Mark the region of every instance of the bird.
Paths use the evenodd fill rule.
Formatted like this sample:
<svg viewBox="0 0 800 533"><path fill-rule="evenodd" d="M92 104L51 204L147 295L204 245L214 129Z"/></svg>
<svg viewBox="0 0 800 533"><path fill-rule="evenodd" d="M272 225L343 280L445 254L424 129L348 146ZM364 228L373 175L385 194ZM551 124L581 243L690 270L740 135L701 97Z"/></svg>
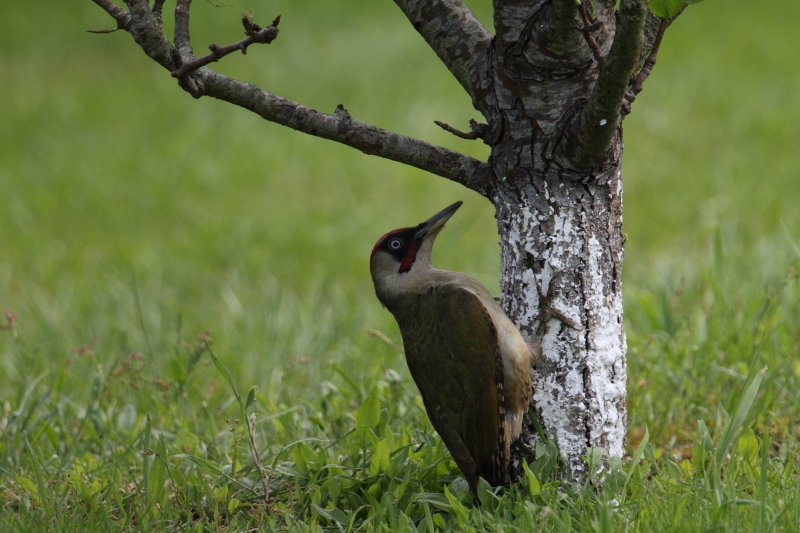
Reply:
<svg viewBox="0 0 800 533"><path fill-rule="evenodd" d="M416 226L393 230L382 236L373 247L370 260L370 270L377 298L393 315L399 326L409 371L418 388L432 426L440 436L473 492L477 491L478 477L482 478L493 487L507 485L511 443L520 435L523 417L530 403L535 364L541 350L527 342L487 289L474 278L464 273L437 269L432 265L431 258L434 241L446 223L464 202L458 201Z"/></svg>

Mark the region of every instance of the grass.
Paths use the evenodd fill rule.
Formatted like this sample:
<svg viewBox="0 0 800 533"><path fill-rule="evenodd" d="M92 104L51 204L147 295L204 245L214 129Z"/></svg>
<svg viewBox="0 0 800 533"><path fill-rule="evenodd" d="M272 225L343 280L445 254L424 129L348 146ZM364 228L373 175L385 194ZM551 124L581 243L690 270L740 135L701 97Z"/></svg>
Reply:
<svg viewBox="0 0 800 533"><path fill-rule="evenodd" d="M564 484L551 477L552 461L537 461L519 485L495 495L482 490L480 508L463 492L457 469L432 430L401 355L396 324L374 298L365 255L386 230L417 222L458 198L467 202L437 244L437 265L470 272L497 293L498 249L490 204L441 179L272 125L218 102L188 98L121 33L97 36L83 30L110 27L109 19L91 2L43 2L36 12L24 2L5 6L0 26L0 310L12 310L0 335L0 530L360 530L618 531L797 530L800 523L798 357L800 338L800 219L798 215L800 112L793 26L800 8L790 2L708 1L690 8L671 29L655 70L626 122L625 187L627 250L624 290L629 351L629 458L605 471L603 490ZM343 103L355 118L485 158L486 147L453 138L434 126L433 119L464 125L471 117L469 100L391 2L273 0L251 4L259 21L283 14L280 39L217 65L222 70L324 111ZM240 34L236 12L196 2L191 20L196 49L233 40ZM488 23L490 2L468 3ZM268 511L263 504L264 482L270 493Z"/></svg>

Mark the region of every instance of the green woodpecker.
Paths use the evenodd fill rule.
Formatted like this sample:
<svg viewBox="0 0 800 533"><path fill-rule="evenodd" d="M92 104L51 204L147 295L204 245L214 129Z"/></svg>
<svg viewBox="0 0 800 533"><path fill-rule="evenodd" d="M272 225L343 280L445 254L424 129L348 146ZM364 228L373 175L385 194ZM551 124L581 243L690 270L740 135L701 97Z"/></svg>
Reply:
<svg viewBox="0 0 800 533"><path fill-rule="evenodd" d="M519 436L523 416L528 407L532 392L532 369L538 355L528 344L485 287L472 277L463 273L436 269L431 262L432 244L446 222L461 205L460 200L417 226L394 230L381 237L373 248L370 261L371 273L378 299L393 314L399 325L410 372L419 389L430 420L474 491L479 476L494 486L506 484L511 443Z"/></svg>

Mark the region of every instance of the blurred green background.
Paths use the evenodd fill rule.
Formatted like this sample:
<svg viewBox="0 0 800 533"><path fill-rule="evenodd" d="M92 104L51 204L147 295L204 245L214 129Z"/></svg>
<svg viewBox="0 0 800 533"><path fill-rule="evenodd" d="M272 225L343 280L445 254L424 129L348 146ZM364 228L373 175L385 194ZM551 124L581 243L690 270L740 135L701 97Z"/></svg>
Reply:
<svg viewBox="0 0 800 533"><path fill-rule="evenodd" d="M441 491L457 475L430 427L405 366L396 323L376 300L368 270L369 250L387 230L419 222L457 199L466 203L437 242L436 266L469 272L498 293L499 251L492 207L487 200L441 178L266 122L248 112L208 98L193 100L122 31L102 36L85 32L113 27L111 19L91 1L6 2L0 14L0 311L18 315L13 324L0 319L0 505L14 516L17 530L120 528L179 528L196 520L172 502L203 489L208 523L247 530L264 516L230 511L231 498L250 497L241 483L255 479L241 429L223 413L236 411L230 388L197 343L205 330L241 392L257 384L255 442L273 477L271 488L286 524L315 519L309 501L358 516L367 492L385 491L390 479L372 472L374 453L348 435L368 397L382 410L379 437L420 446L396 474L412 482L408 492ZM509 488L514 524L526 514L547 525L557 515L591 530L667 530L689 516L687 531L754 529L768 518L788 531L798 529L797 492L800 366L800 78L795 21L800 20L800 3L793 0L709 0L689 7L667 33L656 67L625 123L624 186L626 253L623 277L628 350L628 451L638 449L648 427L651 441L641 468L629 463L630 491L599 496L591 489L574 502L553 485L531 500ZM245 0L262 25L282 14L280 38L212 67L329 114L342 103L356 119L483 158L489 155L484 145L455 138L433 124L437 119L463 129L476 115L462 90L390 0ZM703 420L718 447L748 381L764 365L770 368L739 435L719 487L700 453L710 440L697 430ZM195 0L191 20L195 51L242 38L238 12ZM304 455L329 458L351 477L341 499L298 474ZM147 481L148 451L151 422L164 464L180 465L190 482ZM470 514L500 531L514 525L485 507ZM187 465L183 454L192 454L235 480ZM491 1L466 2L491 27ZM423 511L397 503L417 522ZM760 442L761 468L752 462Z"/></svg>
<svg viewBox="0 0 800 533"><path fill-rule="evenodd" d="M496 293L499 263L496 228L490 203L446 180L271 124L245 111L205 97L195 102L123 32L96 36L85 31L113 27L111 19L92 2L7 2L0 17L0 309L18 313L19 346L10 335L0 335L0 390L16 402L35 375L77 398L89 394L88 372L130 351L145 353L148 375L157 378L184 342L209 329L219 353L246 388L255 382L274 401L292 404L331 377L331 360L358 377L374 364L404 368L396 350L364 331L372 327L400 340L394 321L375 299L368 271L368 255L374 241L387 230L419 222L456 199L466 203L437 244L437 266L470 272ZM656 327L635 312L635 303L660 286L676 287L681 276L691 277L721 252L737 259L731 290L747 286L760 295L765 278L784 275L800 238L800 72L794 21L800 20L800 4L794 1L710 0L692 7L669 29L656 66L625 125L625 298L633 309L627 322L633 348ZM253 0L241 6L253 8L258 23L282 14L280 37L270 46L252 47L247 56L232 55L213 68L328 113L341 103L359 120L483 158L488 148L445 133L432 123L438 119L463 129L476 114L462 90L390 0ZM210 43L226 44L240 39L239 13L196 0L192 13L192 40L198 54ZM491 2L471 0L468 5L491 27ZM631 357L632 383L649 374ZM131 391L129 399L147 411L148 397ZM75 349L87 345L96 356L90 360Z"/></svg>

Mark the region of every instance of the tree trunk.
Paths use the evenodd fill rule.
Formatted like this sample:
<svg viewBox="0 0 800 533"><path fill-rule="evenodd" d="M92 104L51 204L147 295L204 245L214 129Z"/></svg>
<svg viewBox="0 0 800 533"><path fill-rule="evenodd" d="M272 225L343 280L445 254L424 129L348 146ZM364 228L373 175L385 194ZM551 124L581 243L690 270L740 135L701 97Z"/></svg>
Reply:
<svg viewBox="0 0 800 533"><path fill-rule="evenodd" d="M491 161L496 178L491 199L495 206L502 253L501 305L529 340L541 334L541 352L534 384L533 408L544 430L555 439L573 480L582 478L586 465L582 459L588 447L602 447L612 456L623 456L626 424L626 346L622 315L621 272L623 253L620 161L622 152L621 128L613 133L611 147L588 169L576 165L565 139L591 94L601 69L577 30L567 40L557 34L558 15L555 2L520 9L520 3L495 3L495 88L504 131L493 148ZM604 31L598 34L597 46L605 56L609 50L615 25L613 11L597 12ZM546 292L555 273L560 273L553 287L551 306L568 321L545 314L539 291ZM538 437L527 420L521 440L532 450ZM511 468L518 473L520 456L518 451ZM618 129L616 122L609 119L604 127ZM543 316L547 324L538 324Z"/></svg>
<svg viewBox="0 0 800 533"><path fill-rule="evenodd" d="M622 244L621 177L618 163L608 174L608 181L601 185L588 185L560 180L556 172L535 173L531 181L521 186L504 188L494 196L502 258L502 306L527 338L531 339L538 331L540 315L539 288L547 288L556 271L562 273L555 288L553 306L581 327L576 330L555 317L549 319L543 332L541 355L534 384L533 406L541 425L556 441L573 479L579 479L585 471L584 457L587 447L602 447L612 456L623 456L626 424L626 368L621 289ZM536 433L527 420L521 439L530 449L535 449ZM513 466L519 467L519 453Z"/></svg>

